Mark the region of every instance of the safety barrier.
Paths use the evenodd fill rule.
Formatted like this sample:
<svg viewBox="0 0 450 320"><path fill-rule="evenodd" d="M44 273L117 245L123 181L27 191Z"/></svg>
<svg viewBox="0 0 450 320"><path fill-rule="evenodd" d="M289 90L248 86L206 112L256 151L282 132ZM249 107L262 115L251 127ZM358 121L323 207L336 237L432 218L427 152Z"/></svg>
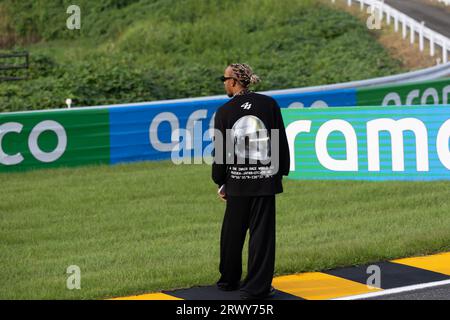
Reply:
<svg viewBox="0 0 450 320"><path fill-rule="evenodd" d="M267 91L264 93L269 95L276 94L297 93L318 92L342 89L358 88L371 87L385 85L390 85L402 83L408 83L432 80L443 78L450 75L450 63L447 63L432 67L397 75L375 78L364 80L347 82L343 83L329 85L315 86L310 87Z"/></svg>
<svg viewBox="0 0 450 320"><path fill-rule="evenodd" d="M450 151L449 147L450 131L450 106L442 106L438 108L431 106L412 106L408 107L376 107L324 109L286 109L282 111L291 152L291 168L289 176L292 179L310 179L369 180L433 180L450 179Z"/></svg>
<svg viewBox="0 0 450 320"><path fill-rule="evenodd" d="M211 151L211 138L209 129L213 127L213 118L217 108L229 99L225 97L209 97L196 99L113 106L42 111L37 111L0 114L0 172L27 170L33 168L47 168L102 163L110 164L148 160L157 160L170 159L173 155L173 151L179 151L181 140L187 147L183 149L194 157L201 158ZM272 95L283 109L315 109L328 106L333 108L323 108L331 113L344 114L344 108L334 108L341 106L351 106L372 104L385 105L421 104L426 103L434 105L426 109L432 116L441 109L437 104L447 104L450 91L450 79L437 81L423 82L398 86L390 86L362 89L349 89L299 94L286 93ZM180 135L183 130L189 132L192 139L185 139Z"/></svg>

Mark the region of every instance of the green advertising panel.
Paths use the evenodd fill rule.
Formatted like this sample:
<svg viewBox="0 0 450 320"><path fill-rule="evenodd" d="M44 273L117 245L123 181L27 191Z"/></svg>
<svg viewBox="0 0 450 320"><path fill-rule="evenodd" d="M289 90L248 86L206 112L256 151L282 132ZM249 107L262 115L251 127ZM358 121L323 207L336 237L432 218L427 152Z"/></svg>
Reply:
<svg viewBox="0 0 450 320"><path fill-rule="evenodd" d="M0 172L9 171L17 171L35 168L47 168L65 166L74 166L98 163L109 163L110 154L109 127L109 113L107 109L86 109L84 110L29 112L20 113L0 114Z"/></svg>
<svg viewBox="0 0 450 320"><path fill-rule="evenodd" d="M310 109L282 109L291 155L290 179L307 179L376 180L429 180L450 179L450 106L405 106L401 107L357 107Z"/></svg>
<svg viewBox="0 0 450 320"><path fill-rule="evenodd" d="M412 83L401 85L392 85L372 88L374 87L357 89L357 106L385 106L389 105L393 106L408 105L428 105L450 104L450 78L440 80Z"/></svg>

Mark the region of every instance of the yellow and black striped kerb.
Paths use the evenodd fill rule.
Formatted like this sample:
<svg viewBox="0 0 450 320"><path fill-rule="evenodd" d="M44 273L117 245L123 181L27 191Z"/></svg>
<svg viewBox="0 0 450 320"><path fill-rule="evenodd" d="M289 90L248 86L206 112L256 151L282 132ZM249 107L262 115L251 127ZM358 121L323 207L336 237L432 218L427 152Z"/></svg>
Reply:
<svg viewBox="0 0 450 320"><path fill-rule="evenodd" d="M361 295L391 289L436 282L450 280L450 252L435 255L402 259L370 264L380 267L381 279L380 287L371 287L367 285L368 274L367 269L369 265L336 269L323 272L306 273L275 277L272 284L276 290L275 296L270 299L279 300L327 300ZM117 298L113 300L240 300L239 291L224 292L219 290L214 286L204 286L157 293L153 293L135 296Z"/></svg>

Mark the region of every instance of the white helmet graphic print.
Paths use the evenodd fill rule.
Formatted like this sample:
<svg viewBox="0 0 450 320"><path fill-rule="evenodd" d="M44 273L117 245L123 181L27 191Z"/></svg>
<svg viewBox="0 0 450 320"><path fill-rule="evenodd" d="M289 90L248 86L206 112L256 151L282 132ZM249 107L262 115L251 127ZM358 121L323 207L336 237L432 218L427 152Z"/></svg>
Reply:
<svg viewBox="0 0 450 320"><path fill-rule="evenodd" d="M234 143L235 151L235 155L243 159L266 161L270 159L270 138L267 130L263 122L257 117L252 115L248 115L242 117L236 121L232 128L232 136Z"/></svg>

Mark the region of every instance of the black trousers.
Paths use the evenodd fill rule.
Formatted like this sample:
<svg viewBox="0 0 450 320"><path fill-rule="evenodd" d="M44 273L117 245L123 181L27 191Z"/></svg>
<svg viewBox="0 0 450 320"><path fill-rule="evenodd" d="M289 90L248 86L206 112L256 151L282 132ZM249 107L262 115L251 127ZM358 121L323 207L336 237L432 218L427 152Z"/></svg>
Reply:
<svg viewBox="0 0 450 320"><path fill-rule="evenodd" d="M217 284L233 285L239 283L242 273L242 251L248 229L250 234L248 256L248 270L247 275L241 286L241 290L251 295L257 296L267 294L270 289L274 271L275 255L275 195L269 196L253 196L249 197L233 196L227 196L227 203L221 232L220 253L220 264L219 268L221 277Z"/></svg>

